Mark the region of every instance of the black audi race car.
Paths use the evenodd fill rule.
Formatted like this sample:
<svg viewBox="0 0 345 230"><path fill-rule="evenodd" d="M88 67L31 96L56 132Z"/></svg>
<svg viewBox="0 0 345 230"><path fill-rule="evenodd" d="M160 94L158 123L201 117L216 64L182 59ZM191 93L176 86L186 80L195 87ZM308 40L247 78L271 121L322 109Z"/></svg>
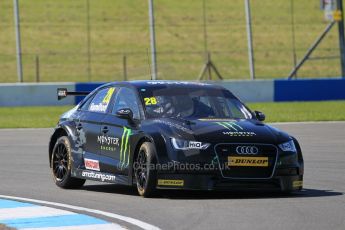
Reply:
<svg viewBox="0 0 345 230"><path fill-rule="evenodd" d="M295 138L284 132L263 123L265 117L263 113L257 111L253 112L230 92L223 87L205 83L162 81L136 81L132 82L116 82L103 85L91 92L69 92L65 89L58 89L58 99L71 95L87 95L75 108L62 115L50 140L49 149L49 160L56 185L63 188L76 188L82 186L86 179L132 186L136 186L139 194L146 197L152 195L159 189L216 190L249 189L273 189L289 192L302 189L304 167L300 145Z"/></svg>

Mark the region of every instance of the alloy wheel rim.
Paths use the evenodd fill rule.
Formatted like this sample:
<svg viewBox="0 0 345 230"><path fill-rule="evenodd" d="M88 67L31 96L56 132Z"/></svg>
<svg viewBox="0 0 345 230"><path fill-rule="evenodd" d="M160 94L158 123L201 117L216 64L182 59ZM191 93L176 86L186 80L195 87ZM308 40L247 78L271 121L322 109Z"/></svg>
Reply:
<svg viewBox="0 0 345 230"><path fill-rule="evenodd" d="M144 190L146 188L147 182L147 172L148 174L147 167L147 156L145 151L141 150L138 155L136 161L137 164L136 165L135 173L137 182L137 184L140 190Z"/></svg>
<svg viewBox="0 0 345 230"><path fill-rule="evenodd" d="M65 178L67 174L68 170L67 163L68 165L68 155L66 146L64 144L60 143L61 144L58 144L53 154L53 164L52 166L54 175L57 181L63 181Z"/></svg>

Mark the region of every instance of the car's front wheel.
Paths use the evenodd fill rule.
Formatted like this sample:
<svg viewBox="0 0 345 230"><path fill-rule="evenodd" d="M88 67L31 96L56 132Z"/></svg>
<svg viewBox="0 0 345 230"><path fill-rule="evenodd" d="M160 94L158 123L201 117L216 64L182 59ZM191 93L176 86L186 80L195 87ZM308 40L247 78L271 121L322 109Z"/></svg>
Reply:
<svg viewBox="0 0 345 230"><path fill-rule="evenodd" d="M141 146L137 155L134 162L134 172L136 180L137 188L139 195L146 197L150 197L154 195L156 191L156 187L157 175L155 167L156 160L155 155L156 157L156 151L155 147L152 143L148 142L144 142Z"/></svg>
<svg viewBox="0 0 345 230"><path fill-rule="evenodd" d="M51 163L51 165L54 181L56 185L62 188L78 188L84 185L85 181L85 179L80 179L71 177L71 149L69 139L65 136L61 136L63 137L58 138L52 152Z"/></svg>

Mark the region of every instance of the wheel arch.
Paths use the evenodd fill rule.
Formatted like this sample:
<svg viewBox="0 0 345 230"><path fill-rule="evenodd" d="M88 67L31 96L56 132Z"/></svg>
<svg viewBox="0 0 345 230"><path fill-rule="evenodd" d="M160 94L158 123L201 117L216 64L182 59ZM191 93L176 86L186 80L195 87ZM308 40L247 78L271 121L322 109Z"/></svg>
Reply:
<svg viewBox="0 0 345 230"><path fill-rule="evenodd" d="M154 132L155 133L146 133L137 140L139 141L136 141L135 148L133 154L133 158L131 162L133 163L135 158L139 151L140 147L144 142L148 142L152 143L155 147L157 151L156 152L156 156L157 163L159 163L165 156L167 152L166 140L162 134L157 132L158 133Z"/></svg>
<svg viewBox="0 0 345 230"><path fill-rule="evenodd" d="M144 136L140 138L137 143L134 150L133 155L132 164L133 164L136 157L142 144L145 142L149 142L154 144L154 141L152 137L146 136Z"/></svg>
<svg viewBox="0 0 345 230"><path fill-rule="evenodd" d="M49 165L51 168L51 162L52 152L56 142L58 139L59 138L63 136L69 136L69 133L65 127L61 126L60 126L56 128L50 139L49 146L49 152L48 150L49 157L48 155L49 161Z"/></svg>

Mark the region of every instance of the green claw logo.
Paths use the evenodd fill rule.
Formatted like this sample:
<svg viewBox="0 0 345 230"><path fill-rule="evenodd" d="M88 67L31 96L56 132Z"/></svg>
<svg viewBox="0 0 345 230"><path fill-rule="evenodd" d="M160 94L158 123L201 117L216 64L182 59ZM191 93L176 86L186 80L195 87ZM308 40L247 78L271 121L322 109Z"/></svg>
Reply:
<svg viewBox="0 0 345 230"><path fill-rule="evenodd" d="M238 132L239 130L243 130L243 128L239 125L234 122L215 122L219 125L222 126L227 129L231 131L234 131Z"/></svg>
<svg viewBox="0 0 345 230"><path fill-rule="evenodd" d="M217 122L215 123L230 131L224 132L223 133L224 135L228 135L234 137L249 137L254 136L257 134L253 132L250 132L244 131L244 129L239 125L234 122Z"/></svg>
<svg viewBox="0 0 345 230"><path fill-rule="evenodd" d="M125 127L124 128L124 129L121 140L120 155L120 166L121 168L126 167L128 167L129 163L130 153L130 149L129 136L131 135L132 131L132 130Z"/></svg>

